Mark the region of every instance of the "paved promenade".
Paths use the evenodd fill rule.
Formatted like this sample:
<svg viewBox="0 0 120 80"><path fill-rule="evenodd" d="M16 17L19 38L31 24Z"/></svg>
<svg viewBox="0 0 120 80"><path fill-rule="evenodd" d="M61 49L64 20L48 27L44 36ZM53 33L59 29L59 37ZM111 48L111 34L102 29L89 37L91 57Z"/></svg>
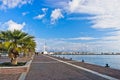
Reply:
<svg viewBox="0 0 120 80"><path fill-rule="evenodd" d="M71 65L72 64L74 65L74 62L72 61L67 60L63 59L64 61L69 62L70 62L70 66L69 63L67 64L63 62L58 61L61 59L57 60L52 57L52 58L48 56L42 55L38 55L40 56L35 56L35 58L34 58L30 68L30 70L27 75L25 80L109 80L109 75L108 77L107 75L107 77L102 75L103 76L99 76L102 74L99 75L96 73L89 71L83 70L85 69L78 68L76 68L80 66L79 64L77 67L76 67ZM112 79L110 80L115 79L110 77ZM115 78L116 80L119 80L117 79ZM77 66L76 62L75 63Z"/></svg>

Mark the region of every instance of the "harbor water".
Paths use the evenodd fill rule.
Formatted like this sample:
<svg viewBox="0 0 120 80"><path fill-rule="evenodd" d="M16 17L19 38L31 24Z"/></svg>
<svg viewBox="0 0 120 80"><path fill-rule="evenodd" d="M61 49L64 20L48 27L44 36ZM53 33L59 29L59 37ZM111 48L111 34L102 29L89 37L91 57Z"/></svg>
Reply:
<svg viewBox="0 0 120 80"><path fill-rule="evenodd" d="M80 61L84 60L84 62L93 64L97 65L104 66L107 64L111 67L109 68L119 69L120 71L120 55L54 55L57 56L67 58L69 59L72 58L72 60Z"/></svg>

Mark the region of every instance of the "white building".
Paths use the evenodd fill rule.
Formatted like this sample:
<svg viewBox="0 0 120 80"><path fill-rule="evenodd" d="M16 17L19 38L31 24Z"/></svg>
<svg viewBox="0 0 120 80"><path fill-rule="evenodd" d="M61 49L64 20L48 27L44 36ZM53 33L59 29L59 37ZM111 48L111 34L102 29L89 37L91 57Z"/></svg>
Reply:
<svg viewBox="0 0 120 80"><path fill-rule="evenodd" d="M43 54L48 54L48 52L46 50L47 46L46 48L46 42L44 45L44 49Z"/></svg>

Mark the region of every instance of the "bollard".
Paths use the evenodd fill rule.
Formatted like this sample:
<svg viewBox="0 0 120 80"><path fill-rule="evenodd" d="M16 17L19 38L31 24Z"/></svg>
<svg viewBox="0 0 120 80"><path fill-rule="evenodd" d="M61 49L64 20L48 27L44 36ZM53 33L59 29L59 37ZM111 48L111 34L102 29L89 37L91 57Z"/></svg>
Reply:
<svg viewBox="0 0 120 80"><path fill-rule="evenodd" d="M72 58L69 59L72 60Z"/></svg>
<svg viewBox="0 0 120 80"><path fill-rule="evenodd" d="M83 62L84 62L83 58L82 61Z"/></svg>
<svg viewBox="0 0 120 80"><path fill-rule="evenodd" d="M110 67L107 63L105 67Z"/></svg>

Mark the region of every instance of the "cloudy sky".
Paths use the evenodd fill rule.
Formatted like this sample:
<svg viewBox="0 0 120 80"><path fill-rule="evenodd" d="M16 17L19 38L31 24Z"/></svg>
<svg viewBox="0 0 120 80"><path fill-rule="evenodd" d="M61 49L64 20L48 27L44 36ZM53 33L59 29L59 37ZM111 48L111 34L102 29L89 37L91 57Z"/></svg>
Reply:
<svg viewBox="0 0 120 80"><path fill-rule="evenodd" d="M67 51L65 50L74 51L88 51L95 52L93 51L101 52L99 51L114 52L119 52L120 50L120 0L0 0L0 30L13 30L15 29L24 31L36 37L35 39L37 43L37 47L36 50L42 50L43 48L44 43L46 42L48 51L49 50L56 50L63 51L61 50Z"/></svg>

